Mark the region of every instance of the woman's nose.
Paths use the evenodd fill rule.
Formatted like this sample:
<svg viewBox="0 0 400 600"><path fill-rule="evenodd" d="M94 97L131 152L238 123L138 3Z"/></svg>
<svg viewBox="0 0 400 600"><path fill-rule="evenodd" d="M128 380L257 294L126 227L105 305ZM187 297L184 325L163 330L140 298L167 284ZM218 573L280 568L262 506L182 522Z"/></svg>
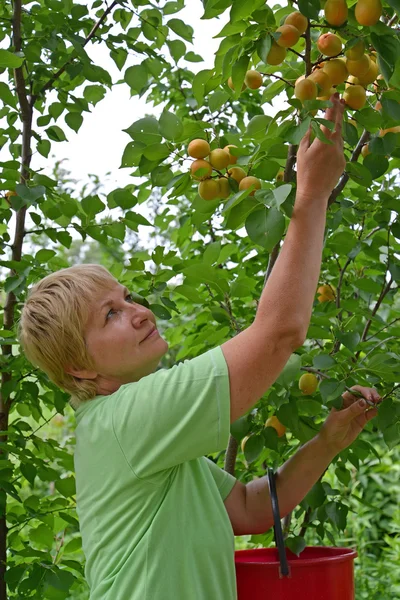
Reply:
<svg viewBox="0 0 400 600"><path fill-rule="evenodd" d="M133 304L135 305L130 305L132 306L131 321L134 327L140 327L144 321L148 320L150 311L144 307L138 304Z"/></svg>

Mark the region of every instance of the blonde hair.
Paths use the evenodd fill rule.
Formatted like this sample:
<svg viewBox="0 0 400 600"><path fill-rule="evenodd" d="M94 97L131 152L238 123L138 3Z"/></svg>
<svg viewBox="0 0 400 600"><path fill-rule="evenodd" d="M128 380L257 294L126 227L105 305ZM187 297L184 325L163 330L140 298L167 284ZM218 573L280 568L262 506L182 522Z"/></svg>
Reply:
<svg viewBox="0 0 400 600"><path fill-rule="evenodd" d="M71 394L71 405L77 407L81 402L94 398L97 393L96 383L92 380L78 378L67 373L65 369L90 369L94 367L86 347L84 332L90 309L91 301L100 290L112 288L117 281L104 267L94 264L83 264L60 270L47 276L32 288L23 307L19 325L19 338L24 352L29 361L44 371L57 386Z"/></svg>

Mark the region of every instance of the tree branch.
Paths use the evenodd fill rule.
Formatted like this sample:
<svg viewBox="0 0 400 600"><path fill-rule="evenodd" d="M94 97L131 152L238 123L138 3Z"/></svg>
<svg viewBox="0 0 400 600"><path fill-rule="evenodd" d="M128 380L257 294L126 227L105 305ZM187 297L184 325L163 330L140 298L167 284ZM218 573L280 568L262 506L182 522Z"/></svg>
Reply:
<svg viewBox="0 0 400 600"><path fill-rule="evenodd" d="M339 182L332 192L328 201L328 207L332 205L336 200L336 199L343 190L345 186L349 179L349 174L345 171L339 181ZM356 162L361 153L361 150L365 143L369 141L370 137L370 133L366 130L364 130L363 134L362 134L356 147L353 152L351 157L350 162Z"/></svg>

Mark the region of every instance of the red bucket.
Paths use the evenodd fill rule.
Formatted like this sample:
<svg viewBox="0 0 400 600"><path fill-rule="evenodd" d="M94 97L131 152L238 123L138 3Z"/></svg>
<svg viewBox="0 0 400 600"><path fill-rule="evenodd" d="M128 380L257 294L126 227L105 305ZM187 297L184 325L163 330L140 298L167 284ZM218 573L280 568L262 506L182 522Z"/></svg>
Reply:
<svg viewBox="0 0 400 600"><path fill-rule="evenodd" d="M354 600L355 596L354 583L354 560L357 556L357 552L347 548L321 547L306 547L299 557L286 549L290 573L289 577L280 578L280 564L277 548L244 550L236 551L235 556L238 600Z"/></svg>

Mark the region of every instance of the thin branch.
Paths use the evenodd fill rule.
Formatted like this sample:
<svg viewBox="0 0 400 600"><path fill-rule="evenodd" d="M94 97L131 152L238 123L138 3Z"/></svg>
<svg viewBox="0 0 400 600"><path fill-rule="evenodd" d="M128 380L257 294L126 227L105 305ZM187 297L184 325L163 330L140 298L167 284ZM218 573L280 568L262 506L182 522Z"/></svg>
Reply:
<svg viewBox="0 0 400 600"><path fill-rule="evenodd" d="M379 309L385 297L390 290L391 286L393 282L393 278L391 276L389 280L383 287L379 297L372 311L371 316L368 320L366 324L360 341L362 342L366 340L367 335L372 322L373 318ZM356 358L358 358L361 351L357 351Z"/></svg>
<svg viewBox="0 0 400 600"><path fill-rule="evenodd" d="M343 190L345 186L349 179L349 174L345 171L339 181L337 185L332 192L328 201L328 207L332 205L336 200L336 199ZM365 143L369 141L370 137L370 133L366 130L364 130L355 149L354 150L351 157L350 162L356 162L361 153L361 150Z"/></svg>
<svg viewBox="0 0 400 600"><path fill-rule="evenodd" d="M305 52L306 72L306 77L310 75L312 70L311 55L312 46L311 37L310 21L308 21L308 25L307 29L305 33L305 42L306 40L305 48Z"/></svg>
<svg viewBox="0 0 400 600"><path fill-rule="evenodd" d="M396 318L388 324L383 327L373 334L365 339L366 342L370 341L371 339L375 337L380 333L386 329L387 329L396 322L400 320L400 316L399 318Z"/></svg>

